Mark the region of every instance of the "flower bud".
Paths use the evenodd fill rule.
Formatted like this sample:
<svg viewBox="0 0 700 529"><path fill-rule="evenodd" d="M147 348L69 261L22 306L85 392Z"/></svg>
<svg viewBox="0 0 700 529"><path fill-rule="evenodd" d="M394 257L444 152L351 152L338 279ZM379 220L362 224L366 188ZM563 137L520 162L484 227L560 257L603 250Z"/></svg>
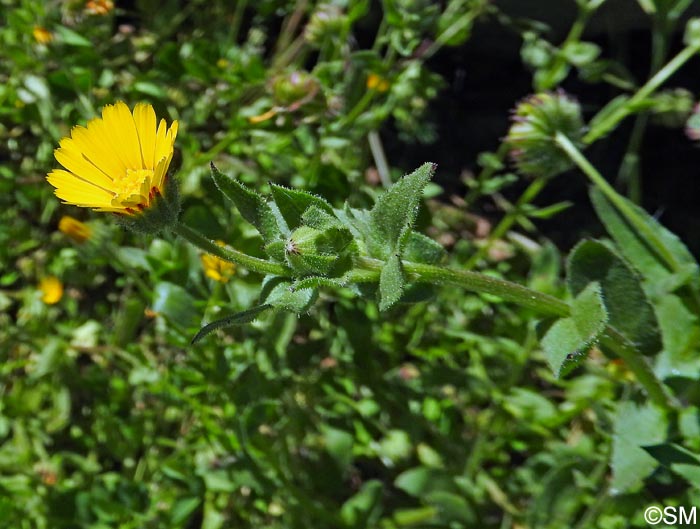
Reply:
<svg viewBox="0 0 700 529"><path fill-rule="evenodd" d="M304 33L305 38L310 44L319 46L326 37L335 38L345 33L348 23L347 17L343 13L340 7L332 4L321 4L311 16Z"/></svg>
<svg viewBox="0 0 700 529"><path fill-rule="evenodd" d="M572 163L566 154L561 151L555 142L556 133L561 133L567 136L574 145L581 148L583 135L585 130L578 102L568 96L563 91L554 93L548 92L530 96L519 103L513 113L513 123L505 140L511 148L510 154L513 161L521 172L534 176L554 176L569 169Z"/></svg>
<svg viewBox="0 0 700 529"><path fill-rule="evenodd" d="M317 79L307 72L303 71L295 71L286 75L282 75L275 78L272 83L272 94L276 104L283 107L287 107L300 102L302 104L311 100L320 90L320 84Z"/></svg>

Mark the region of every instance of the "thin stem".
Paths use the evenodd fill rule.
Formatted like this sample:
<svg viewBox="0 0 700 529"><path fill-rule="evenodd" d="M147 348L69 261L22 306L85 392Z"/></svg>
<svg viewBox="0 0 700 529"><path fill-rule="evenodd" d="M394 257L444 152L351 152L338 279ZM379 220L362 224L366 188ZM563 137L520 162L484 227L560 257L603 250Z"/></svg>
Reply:
<svg viewBox="0 0 700 529"><path fill-rule="evenodd" d="M564 42L560 47L560 50L564 50L569 45L579 41L582 35L588 21L594 10L582 8L579 12L578 18L574 22ZM560 51L557 55L553 64L549 71L549 75L539 83L538 90L549 90L560 80L559 73L562 69L567 67L568 61L564 53Z"/></svg>
<svg viewBox="0 0 700 529"><path fill-rule="evenodd" d="M384 151L379 133L376 131L370 131L368 134L368 140L371 152L375 162L376 167L380 177L383 187L388 189L392 184L389 166Z"/></svg>
<svg viewBox="0 0 700 529"><path fill-rule="evenodd" d="M610 113L607 118L600 122L586 134L583 140L585 144L590 144L605 134L619 122L635 110L635 107L642 102L658 88L692 57L697 53L700 48L698 45L689 45L682 50L639 89L625 104L615 111Z"/></svg>
<svg viewBox="0 0 700 529"><path fill-rule="evenodd" d="M670 396L645 359L626 338L613 327L608 325L605 330L601 338L601 343L607 348L616 354L623 360L625 364L634 374L638 381L645 389L651 401L657 405L667 410L678 408L679 404Z"/></svg>
<svg viewBox="0 0 700 529"><path fill-rule="evenodd" d="M557 132L555 139L556 143L591 181L595 185L599 188L621 213L635 228L644 237L647 242L662 259L672 271L678 272L682 269L681 265L652 228L643 221L628 202L621 196L614 189L581 152L564 134Z"/></svg>
<svg viewBox="0 0 700 529"><path fill-rule="evenodd" d="M223 247L219 246L213 241L201 235L187 226L181 223L177 223L172 229L172 231L195 246L208 253L216 256L224 260L234 263L254 272L267 275L268 274L286 277L292 276L289 268L281 264L261 259L244 253L229 247Z"/></svg>

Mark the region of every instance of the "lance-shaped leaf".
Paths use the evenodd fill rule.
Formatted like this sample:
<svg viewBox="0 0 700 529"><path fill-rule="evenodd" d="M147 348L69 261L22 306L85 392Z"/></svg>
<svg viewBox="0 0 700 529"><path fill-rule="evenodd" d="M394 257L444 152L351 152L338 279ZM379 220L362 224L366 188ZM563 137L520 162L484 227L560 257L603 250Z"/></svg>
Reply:
<svg viewBox="0 0 700 529"><path fill-rule="evenodd" d="M572 295L576 296L592 282L600 283L603 298L609 317L609 324L620 332L644 354L652 354L661 350L661 340L657 321L654 311L641 286L638 274L618 255L606 245L598 241L589 240L579 243L570 254L567 265L568 269L567 280Z"/></svg>
<svg viewBox="0 0 700 529"><path fill-rule="evenodd" d="M272 305L268 304L263 304L252 308L215 321L208 324L201 328L199 332L194 337L190 343L195 344L212 332L218 329L243 324L250 323L256 319L259 315L267 310L272 308Z"/></svg>
<svg viewBox="0 0 700 529"><path fill-rule="evenodd" d="M212 178L219 189L228 199L232 201L245 220L251 223L259 232L266 244L279 239L282 235L277 218L269 204L256 192L246 187L234 178L220 172L212 162L211 166Z"/></svg>
<svg viewBox="0 0 700 529"><path fill-rule="evenodd" d="M640 233L640 229L628 218L598 189L594 187L589 191L591 200L598 216L624 256L650 283L658 285L662 283L670 285L669 292L675 286L685 283L689 284L696 290L700 290L700 269L697 262L682 241L674 234L660 224L645 211L623 197L618 197L625 202L637 221L648 233L653 234L665 250L662 256L650 242L646 234ZM668 277L673 275L678 276L676 280Z"/></svg>
<svg viewBox="0 0 700 529"><path fill-rule="evenodd" d="M275 184L271 184L271 190L273 199L277 205L289 228L293 230L302 224L302 216L309 207L313 206L331 215L333 211L331 206L325 199L304 191L286 188Z"/></svg>
<svg viewBox="0 0 700 529"><path fill-rule="evenodd" d="M368 237L368 249L373 256L383 259L400 252L405 237L409 232L415 220L423 190L430 180L435 170L435 164L426 163L413 172L405 176L380 196L370 213Z"/></svg>
<svg viewBox="0 0 700 529"><path fill-rule="evenodd" d="M383 311L388 309L400 299L404 291L405 283L405 279L401 265L401 261L398 255L394 254L387 259L381 271L379 286L379 308Z"/></svg>

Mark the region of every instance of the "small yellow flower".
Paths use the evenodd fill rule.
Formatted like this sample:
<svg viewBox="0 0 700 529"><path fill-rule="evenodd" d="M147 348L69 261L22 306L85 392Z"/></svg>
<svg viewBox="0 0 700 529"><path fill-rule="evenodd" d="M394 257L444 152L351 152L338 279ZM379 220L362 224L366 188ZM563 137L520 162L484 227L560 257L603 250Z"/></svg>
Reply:
<svg viewBox="0 0 700 529"><path fill-rule="evenodd" d="M163 118L157 127L154 108L147 104L137 104L132 113L124 102L104 106L101 118L95 118L88 123L87 127L77 126L72 129L71 136L61 140L59 148L54 151L56 159L66 170L58 169L48 173L47 181L56 188L55 195L66 203L102 211L132 215L149 208L156 199L163 195L167 170L172 159L178 127L177 120L166 131L166 123Z"/></svg>
<svg viewBox="0 0 700 529"><path fill-rule="evenodd" d="M114 7L113 1L109 0L90 0L85 4L85 9L87 13L95 15L105 15L109 13Z"/></svg>
<svg viewBox="0 0 700 529"><path fill-rule="evenodd" d="M389 89L390 85L388 81L380 76L374 73L370 73L367 78L366 87L370 90L375 90L379 92L385 92Z"/></svg>
<svg viewBox="0 0 700 529"><path fill-rule="evenodd" d="M42 44L46 44L50 43L53 39L52 33L45 28L40 26L35 26L33 29L33 34L34 38L38 43Z"/></svg>
<svg viewBox="0 0 700 529"><path fill-rule="evenodd" d="M74 241L79 244L84 242L90 238L92 234L92 229L86 224L70 216L63 216L59 222L58 229Z"/></svg>
<svg viewBox="0 0 700 529"><path fill-rule="evenodd" d="M209 254L202 254L201 259L202 265L206 276L216 281L223 283L227 283L232 275L235 273L235 265L216 256ZM216 244L222 247L226 245L223 241L216 241Z"/></svg>
<svg viewBox="0 0 700 529"><path fill-rule="evenodd" d="M42 293L42 297L41 300L45 303L50 305L58 303L61 299L63 295L63 284L56 276L48 276L43 278L42 278L39 284L39 289Z"/></svg>

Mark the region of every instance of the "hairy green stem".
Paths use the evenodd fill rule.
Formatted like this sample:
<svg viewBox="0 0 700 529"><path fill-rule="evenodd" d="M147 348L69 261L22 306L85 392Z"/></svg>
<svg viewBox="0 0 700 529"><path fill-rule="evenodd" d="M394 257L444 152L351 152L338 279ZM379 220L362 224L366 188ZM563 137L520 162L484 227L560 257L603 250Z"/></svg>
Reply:
<svg viewBox="0 0 700 529"><path fill-rule="evenodd" d="M451 284L460 286L470 291L494 295L506 300L541 313L559 316L568 316L570 312L569 304L550 295L535 291L521 285L476 272L459 270L441 266L403 261L403 268L410 281L437 284ZM360 256L355 263L362 269L379 272L384 265L384 261Z"/></svg>
<svg viewBox="0 0 700 529"><path fill-rule="evenodd" d="M619 356L619 357L634 374L638 381L645 389L651 401L657 405L667 410L675 409L679 406L675 399L671 397L654 373L647 361L633 345L618 331L614 327L607 325L601 338L602 345Z"/></svg>
<svg viewBox="0 0 700 529"><path fill-rule="evenodd" d="M683 270L681 265L652 228L643 221L628 202L621 196L614 189L581 152L563 133L557 133L555 140L557 144L581 170L604 194L645 239L654 250L663 260L672 271L677 272Z"/></svg>
<svg viewBox="0 0 700 529"><path fill-rule="evenodd" d="M229 247L223 247L218 245L213 241L203 236L182 223L177 223L172 229L172 231L195 246L208 253L216 256L224 260L234 263L254 272L267 275L268 274L286 277L291 276L291 272L289 268L281 264L261 259L244 253Z"/></svg>

